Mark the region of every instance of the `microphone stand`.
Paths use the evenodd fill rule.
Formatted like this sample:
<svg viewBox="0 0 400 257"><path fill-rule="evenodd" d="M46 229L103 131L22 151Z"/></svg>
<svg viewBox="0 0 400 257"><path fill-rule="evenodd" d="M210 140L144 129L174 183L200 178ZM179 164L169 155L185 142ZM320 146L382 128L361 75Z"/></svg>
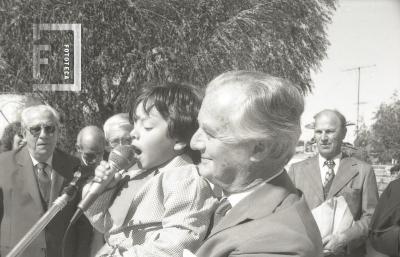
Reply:
<svg viewBox="0 0 400 257"><path fill-rule="evenodd" d="M50 208L46 212L35 224L24 236L13 248L5 257L16 257L20 255L38 236L42 231L58 212L62 210L67 204L69 200L68 194L63 194L55 200Z"/></svg>
<svg viewBox="0 0 400 257"><path fill-rule="evenodd" d="M67 187L63 190L63 194L56 199L51 206L46 212L22 238L12 249L5 257L16 257L20 255L39 235L42 231L58 212L62 210L67 204L71 200L75 197L78 191L79 187L83 180L82 178L81 172L78 171L74 173L74 178Z"/></svg>

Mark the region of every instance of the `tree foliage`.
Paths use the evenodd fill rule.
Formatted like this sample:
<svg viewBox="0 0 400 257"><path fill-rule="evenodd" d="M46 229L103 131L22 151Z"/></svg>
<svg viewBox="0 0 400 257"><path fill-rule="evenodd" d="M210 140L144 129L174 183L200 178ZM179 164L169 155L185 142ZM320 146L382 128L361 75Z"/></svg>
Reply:
<svg viewBox="0 0 400 257"><path fill-rule="evenodd" d="M372 132L376 141L382 146L385 153L393 159L400 160L400 99L396 93L395 93L389 103L385 103L381 104L379 108L374 117L375 122L372 126Z"/></svg>
<svg viewBox="0 0 400 257"><path fill-rule="evenodd" d="M375 154L376 149L374 147L376 144L373 139L371 132L368 128L365 123L361 123L357 136L354 142L354 146L355 148L353 151L353 156L370 163L375 161L378 157L376 153Z"/></svg>
<svg viewBox="0 0 400 257"><path fill-rule="evenodd" d="M304 93L311 91L312 87L310 69L318 69L320 62L325 56L328 43L325 30L335 6L332 0L187 0L183 1L171 0L71 0L67 1L1 0L0 5L0 91L19 92L32 92L33 77L32 72L32 23L78 23L82 25L82 89L81 93L67 92L33 92L44 101L56 107L63 114L67 136L64 141L64 146L69 149L73 144L73 138L81 127L88 124L101 125L111 114L128 110L129 104L145 81L183 81L203 86L219 73L234 69L261 70L276 76L287 78L300 85ZM58 67L54 65L45 69L41 75L42 81L55 79ZM51 40L56 46L71 38L67 35L58 36L44 35L44 41ZM60 53L52 50L48 60L56 59Z"/></svg>
<svg viewBox="0 0 400 257"><path fill-rule="evenodd" d="M365 152L373 159L377 162L382 163L389 163L393 159L400 160L400 99L396 92L388 103L382 103L375 114L374 118L374 122L369 129L365 124L361 125L358 135L354 143L356 147Z"/></svg>

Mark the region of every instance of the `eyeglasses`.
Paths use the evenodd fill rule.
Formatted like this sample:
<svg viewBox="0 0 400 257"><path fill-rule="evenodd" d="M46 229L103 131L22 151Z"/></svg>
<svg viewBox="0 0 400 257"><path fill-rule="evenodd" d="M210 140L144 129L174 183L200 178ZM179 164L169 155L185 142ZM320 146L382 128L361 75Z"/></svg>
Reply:
<svg viewBox="0 0 400 257"><path fill-rule="evenodd" d="M87 163L85 164L91 165L95 164L103 159L103 152L99 153L87 153L81 152L82 154L81 156L83 161Z"/></svg>
<svg viewBox="0 0 400 257"><path fill-rule="evenodd" d="M126 137L122 138L118 138L112 139L109 141L109 145L112 147L115 147L119 145L130 145L132 142L132 138L130 137Z"/></svg>
<svg viewBox="0 0 400 257"><path fill-rule="evenodd" d="M39 136L42 130L43 129L45 133L51 136L53 135L56 129L56 126L54 125L39 125L37 126L29 127L27 130L30 132L32 136L37 137Z"/></svg>

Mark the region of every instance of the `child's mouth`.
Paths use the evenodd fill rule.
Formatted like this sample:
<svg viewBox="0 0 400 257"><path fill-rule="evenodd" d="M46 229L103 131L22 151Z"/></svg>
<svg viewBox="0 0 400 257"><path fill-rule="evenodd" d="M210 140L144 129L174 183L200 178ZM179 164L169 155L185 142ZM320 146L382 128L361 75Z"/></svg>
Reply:
<svg viewBox="0 0 400 257"><path fill-rule="evenodd" d="M141 150L135 147L134 148L135 155L139 155L143 152Z"/></svg>

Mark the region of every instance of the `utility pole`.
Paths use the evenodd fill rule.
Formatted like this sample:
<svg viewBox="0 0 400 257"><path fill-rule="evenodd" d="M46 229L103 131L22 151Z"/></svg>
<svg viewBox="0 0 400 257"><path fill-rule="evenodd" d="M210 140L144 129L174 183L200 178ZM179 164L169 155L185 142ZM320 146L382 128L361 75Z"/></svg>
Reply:
<svg viewBox="0 0 400 257"><path fill-rule="evenodd" d="M10 123L6 116L5 115L2 111L1 109L0 112L8 124L9 123Z"/></svg>
<svg viewBox="0 0 400 257"><path fill-rule="evenodd" d="M371 68L376 66L375 64L373 65L359 66L343 70L344 72L352 71L356 70L358 73L357 93L357 104L356 129L356 137L358 137L359 129L359 115L360 97L360 85L361 69Z"/></svg>

